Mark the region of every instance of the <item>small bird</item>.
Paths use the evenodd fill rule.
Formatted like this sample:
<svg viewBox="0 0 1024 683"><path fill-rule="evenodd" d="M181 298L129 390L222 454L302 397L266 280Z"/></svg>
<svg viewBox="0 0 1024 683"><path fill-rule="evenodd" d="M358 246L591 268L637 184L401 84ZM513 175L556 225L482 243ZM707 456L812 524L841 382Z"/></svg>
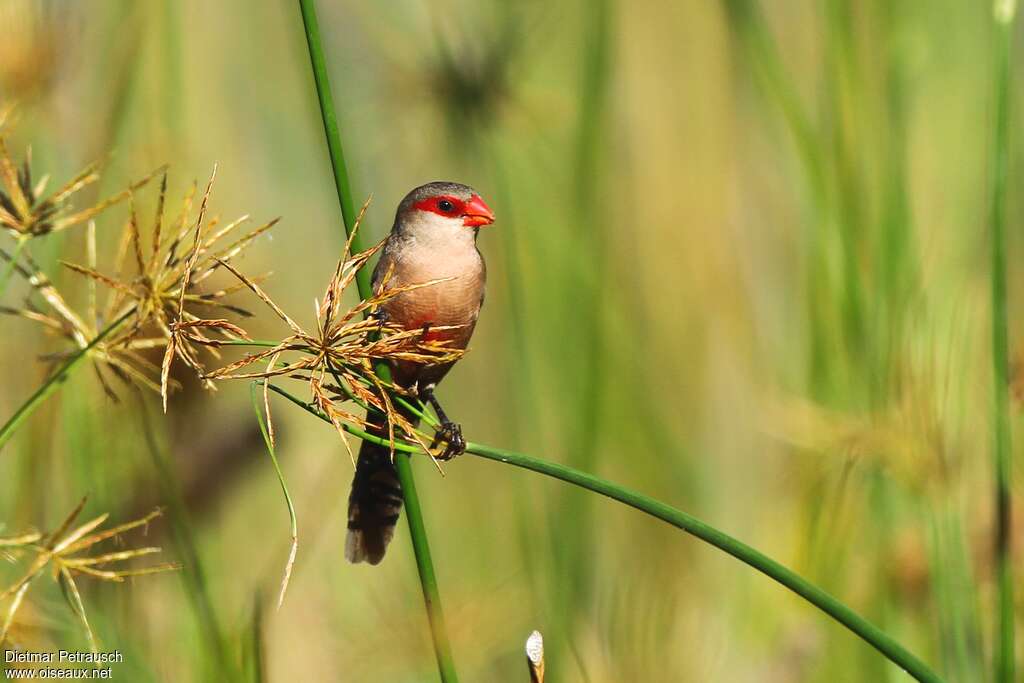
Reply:
<svg viewBox="0 0 1024 683"><path fill-rule="evenodd" d="M450 348L466 349L472 334L484 299L486 266L476 244L479 227L493 223L496 216L473 188L453 182L433 182L413 189L399 204L394 223L373 275L373 292L445 279L435 284L402 292L384 302L378 312L382 319L408 330L421 330L425 339L446 342ZM345 556L349 562L379 564L393 535L403 502L401 487L389 447L364 441L361 446L350 495ZM441 423L438 439L447 443L443 457L454 457L466 449L460 426L449 419L433 394L435 388L453 366L454 362L425 364L401 361L392 364L393 382L431 404ZM372 432L386 434L386 420L380 413L368 415ZM452 329L430 330L449 325ZM405 415L415 425L416 417Z"/></svg>

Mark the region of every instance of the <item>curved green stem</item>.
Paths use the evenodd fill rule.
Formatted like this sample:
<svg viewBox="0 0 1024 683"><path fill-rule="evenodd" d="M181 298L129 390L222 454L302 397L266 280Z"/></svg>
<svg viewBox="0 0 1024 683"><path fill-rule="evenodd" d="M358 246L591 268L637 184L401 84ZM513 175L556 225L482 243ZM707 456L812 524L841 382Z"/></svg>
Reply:
<svg viewBox="0 0 1024 683"><path fill-rule="evenodd" d="M686 513L650 497L578 470L523 454L469 442L466 452L488 459L509 464L543 474L595 492L639 510L670 524L725 552L778 582L803 598L870 644L891 661L919 681L936 683L942 680L920 660L880 629L834 597L786 567L757 550Z"/></svg>
<svg viewBox="0 0 1024 683"><path fill-rule="evenodd" d="M408 523L441 679L443 683L458 683L450 643L447 634L440 597L421 508L409 459L399 457L395 462L405 501L406 517ZM346 232L353 251L361 251L358 235L353 235L356 215L337 121L314 0L299 0L314 78L335 181L335 186ZM356 281L361 298L365 300L372 296L370 274L364 267L357 272ZM386 364L379 364L374 370L384 382L390 381L390 373Z"/></svg>
<svg viewBox="0 0 1024 683"><path fill-rule="evenodd" d="M641 511L670 524L725 552L771 578L803 598L861 638L917 680L926 683L941 683L942 679L920 660L880 629L833 596L759 551L682 511L645 495L572 468L524 454L469 442L466 453L540 473L600 494ZM329 419L314 408L282 389L271 385L270 389L328 423ZM388 441L346 424L344 430L362 439L385 445ZM408 453L422 453L416 444L395 442L394 449Z"/></svg>
<svg viewBox="0 0 1024 683"><path fill-rule="evenodd" d="M250 394L253 407L266 448L270 457L284 497L289 515L290 523L291 542L289 555L285 568L277 600L277 609L281 608L289 584L298 546L298 532L296 511L280 465L276 455L276 449L271 427L269 411L264 417L263 408L263 397L258 394L256 390L260 383L254 382L251 386Z"/></svg>
<svg viewBox="0 0 1024 683"><path fill-rule="evenodd" d="M106 337L118 328L131 316L136 312L133 307L97 334L95 338L74 354L35 391L16 411L0 429L0 450L12 438L17 429L50 395L56 391L75 367L87 356L89 352Z"/></svg>

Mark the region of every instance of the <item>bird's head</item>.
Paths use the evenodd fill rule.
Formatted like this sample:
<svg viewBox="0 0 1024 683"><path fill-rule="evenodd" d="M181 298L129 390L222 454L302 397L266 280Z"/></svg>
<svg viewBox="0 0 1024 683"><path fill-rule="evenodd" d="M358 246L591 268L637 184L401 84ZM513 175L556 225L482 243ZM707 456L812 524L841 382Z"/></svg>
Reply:
<svg viewBox="0 0 1024 683"><path fill-rule="evenodd" d="M468 186L450 182L432 182L413 189L400 203L396 217L396 223L405 229L428 232L438 236L442 234L460 234L474 235L480 227L494 222L495 216L493 212L475 190Z"/></svg>

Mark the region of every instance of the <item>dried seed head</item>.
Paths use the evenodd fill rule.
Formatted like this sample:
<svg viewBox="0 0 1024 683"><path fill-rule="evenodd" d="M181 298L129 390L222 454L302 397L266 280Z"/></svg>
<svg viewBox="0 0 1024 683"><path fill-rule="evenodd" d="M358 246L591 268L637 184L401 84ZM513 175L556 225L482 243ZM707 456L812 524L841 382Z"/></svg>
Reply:
<svg viewBox="0 0 1024 683"><path fill-rule="evenodd" d="M49 182L49 175L36 180L32 171L31 150L26 151L22 164L17 164L10 155L5 138L0 133L0 226L18 239L25 239L48 234L86 223L106 210L130 197L131 193L143 187L157 174L158 170L131 184L123 191L86 208L75 211L72 200L75 194L99 180L98 165L94 164L87 167L50 195L45 193Z"/></svg>
<svg viewBox="0 0 1024 683"><path fill-rule="evenodd" d="M227 301L241 288L211 286L215 272L247 249L257 237L277 223L273 220L237 238L234 233L247 221L246 217L220 227L218 217L206 218L214 177L210 178L197 215L193 215L194 188L186 194L174 219L166 221L167 174L162 172L156 211L150 222L139 216L135 201L137 183L124 195L130 199L130 214L112 251L114 267L105 273L97 264L96 227L88 225L87 264L64 262L65 268L89 280L88 312L84 315L75 312L32 260L28 249L23 249L13 268L32 286L29 297L22 309L0 308L0 312L18 315L41 323L69 338L70 351L50 357L57 361L87 346L106 324L127 317L128 321L89 351L106 394L116 397L109 377L160 392L164 398L176 386L169 369L177 358L199 375L205 376L204 357L216 358L219 342L249 338L239 325L221 316L209 317L210 311L246 316L248 312ZM156 366L149 353L163 348L163 362ZM0 249L0 260L12 262L13 256ZM106 290L105 304L98 301L97 288Z"/></svg>
<svg viewBox="0 0 1024 683"><path fill-rule="evenodd" d="M60 582L70 607L82 625L92 651L97 652L96 642L75 580L83 576L118 583L132 577L175 570L181 566L175 563L163 563L141 567L125 567L123 563L161 552L157 547L140 547L95 553L95 548L105 542L118 539L130 531L143 527L163 513L158 509L139 519L107 529L101 529L109 515L104 514L73 528L75 522L85 506L84 498L57 529L47 535L31 532L8 538L0 538L0 548L19 551L25 567L19 579L0 592L0 601L9 600L0 633L0 645L6 641L27 593L37 578L50 569L54 579Z"/></svg>

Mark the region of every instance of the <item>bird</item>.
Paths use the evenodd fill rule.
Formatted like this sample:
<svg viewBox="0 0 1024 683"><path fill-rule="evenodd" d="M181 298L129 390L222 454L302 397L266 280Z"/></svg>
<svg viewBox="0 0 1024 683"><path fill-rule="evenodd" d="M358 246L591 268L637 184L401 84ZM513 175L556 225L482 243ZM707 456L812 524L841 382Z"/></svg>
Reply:
<svg viewBox="0 0 1024 683"><path fill-rule="evenodd" d="M480 228L493 223L496 215L472 187L454 182L436 181L412 189L399 203L391 232L385 242L371 282L374 293L439 280L429 286L409 289L385 300L376 313L382 321L410 330L421 330L424 340L444 342L447 348L466 349L472 335L485 297L486 265L476 243ZM361 446L350 492L345 557L349 562L376 565L382 561L400 515L403 502L401 486L390 448L364 440ZM442 458L451 458L466 450L460 425L450 420L433 393L438 383L445 377L455 362L419 363L403 360L391 363L392 382L433 406L440 423L436 443L447 442ZM386 435L386 418L378 412L368 414L369 431ZM404 412L405 417L416 425L418 417Z"/></svg>

